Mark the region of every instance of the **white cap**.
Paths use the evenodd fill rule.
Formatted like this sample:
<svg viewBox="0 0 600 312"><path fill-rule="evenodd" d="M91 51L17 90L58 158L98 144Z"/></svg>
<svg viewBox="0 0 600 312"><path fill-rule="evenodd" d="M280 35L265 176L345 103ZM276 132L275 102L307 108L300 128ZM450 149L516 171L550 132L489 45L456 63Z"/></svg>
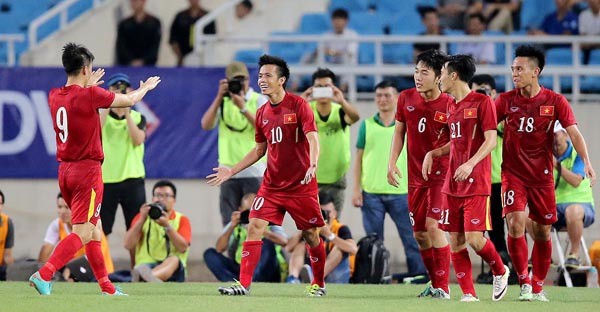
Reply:
<svg viewBox="0 0 600 312"><path fill-rule="evenodd" d="M566 134L566 129L562 127L561 123L557 120L555 123L554 129L554 133L559 133L557 132L564 131Z"/></svg>

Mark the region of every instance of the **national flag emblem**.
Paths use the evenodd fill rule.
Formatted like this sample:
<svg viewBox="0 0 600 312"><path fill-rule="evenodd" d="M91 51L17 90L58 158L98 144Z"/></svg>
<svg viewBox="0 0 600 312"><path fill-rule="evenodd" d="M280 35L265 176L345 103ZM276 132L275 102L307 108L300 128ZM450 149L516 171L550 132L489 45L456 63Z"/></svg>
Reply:
<svg viewBox="0 0 600 312"><path fill-rule="evenodd" d="M437 111L436 111L434 116L434 120L441 123L447 123L447 115L444 113Z"/></svg>
<svg viewBox="0 0 600 312"><path fill-rule="evenodd" d="M284 114L284 124L293 124L297 123L297 117L295 113L291 113L293 114Z"/></svg>
<svg viewBox="0 0 600 312"><path fill-rule="evenodd" d="M554 106L540 106L540 116L554 116Z"/></svg>
<svg viewBox="0 0 600 312"><path fill-rule="evenodd" d="M477 108L468 108L464 109L464 119L475 118L477 118Z"/></svg>

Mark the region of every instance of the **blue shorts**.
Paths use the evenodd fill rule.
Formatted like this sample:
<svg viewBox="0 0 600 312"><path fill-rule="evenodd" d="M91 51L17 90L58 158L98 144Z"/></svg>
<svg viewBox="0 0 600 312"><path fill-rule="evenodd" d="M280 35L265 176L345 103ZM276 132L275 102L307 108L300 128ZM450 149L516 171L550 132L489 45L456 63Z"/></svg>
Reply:
<svg viewBox="0 0 600 312"><path fill-rule="evenodd" d="M553 226L558 229L566 227L566 221L565 214L567 207L576 204L582 206L584 209L584 218L583 220L584 228L586 228L595 222L595 211L593 205L590 203L563 203L561 204L557 204L557 215L558 219Z"/></svg>
<svg viewBox="0 0 600 312"><path fill-rule="evenodd" d="M185 273L185 268L182 262L180 261L179 260L179 265L177 269L173 274L167 281L168 282L185 282L186 272ZM154 268L160 264L160 261L159 263L147 264L150 268Z"/></svg>

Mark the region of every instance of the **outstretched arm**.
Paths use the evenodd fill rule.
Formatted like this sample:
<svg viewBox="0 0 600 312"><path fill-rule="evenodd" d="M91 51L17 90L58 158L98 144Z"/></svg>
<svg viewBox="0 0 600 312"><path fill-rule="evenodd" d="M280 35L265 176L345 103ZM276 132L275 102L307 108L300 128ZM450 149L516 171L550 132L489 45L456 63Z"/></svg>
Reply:
<svg viewBox="0 0 600 312"><path fill-rule="evenodd" d="M152 90L161 82L160 77L154 76L149 78L144 82L140 81L140 87L137 89L127 94L115 94L115 97L110 107L131 107L136 103L141 101L146 94L148 92Z"/></svg>
<svg viewBox="0 0 600 312"><path fill-rule="evenodd" d="M231 168L223 167L212 168L216 172L209 175L205 178L209 179L208 184L214 186L219 186L224 182L228 180L234 175L238 173L252 165L262 158L266 154L267 144L265 141L260 143L256 143L256 147L252 150L239 162Z"/></svg>

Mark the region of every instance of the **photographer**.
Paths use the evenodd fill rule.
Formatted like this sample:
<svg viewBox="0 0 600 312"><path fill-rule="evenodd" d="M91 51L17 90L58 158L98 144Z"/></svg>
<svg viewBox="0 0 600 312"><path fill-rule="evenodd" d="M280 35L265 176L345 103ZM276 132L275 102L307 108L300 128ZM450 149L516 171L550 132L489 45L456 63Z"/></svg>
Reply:
<svg viewBox="0 0 600 312"><path fill-rule="evenodd" d="M160 180L153 186L153 203L142 205L139 213L135 217L130 228L125 235L125 248L129 250L135 250L135 261L136 265L132 272L132 282L140 281L140 278L147 282L161 282L166 281L185 282L187 260L191 238L191 227L189 219L173 209L176 202L176 188L173 183L167 180Z"/></svg>
<svg viewBox="0 0 600 312"><path fill-rule="evenodd" d="M241 258L242 258L242 245L247 235L247 226L249 222L249 212L255 197L255 193L249 193L243 196L239 209L231 214L231 220L225 227L217 240L215 248L209 248L204 253L204 260L207 266L219 281L226 282L236 279L239 275ZM282 251L281 247L287 245L287 236L280 226L270 226L268 231L265 231L264 235L260 261L253 275L253 281L264 282L281 282L281 277L287 275L287 263ZM222 254L226 250L228 254L227 257Z"/></svg>
<svg viewBox="0 0 600 312"><path fill-rule="evenodd" d="M210 130L218 126L219 135L218 140L218 158L219 166L231 167L240 161L248 152L254 148L255 116L258 107L267 102L266 98L252 89L249 85L249 73L246 65L240 62L232 62L225 68L226 78L219 81L219 88L216 96L208 109L202 117L201 123L203 130ZM231 214L240 206L242 197L245 193L256 193L260 185L261 179L266 167L265 161L260 161L239 173L233 178L221 185L220 196L220 210L223 226L229 222Z"/></svg>

